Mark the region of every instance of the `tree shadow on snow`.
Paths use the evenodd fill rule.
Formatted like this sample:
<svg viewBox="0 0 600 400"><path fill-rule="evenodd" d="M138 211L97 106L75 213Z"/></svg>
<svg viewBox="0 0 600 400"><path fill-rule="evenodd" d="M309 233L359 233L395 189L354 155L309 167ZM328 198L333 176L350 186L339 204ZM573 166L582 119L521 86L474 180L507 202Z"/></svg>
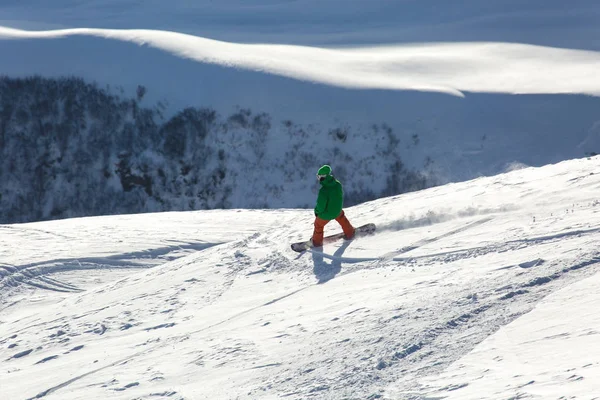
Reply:
<svg viewBox="0 0 600 400"><path fill-rule="evenodd" d="M313 271L318 280L317 284L322 284L334 278L341 270L341 265L342 261L338 259L331 260L330 262L324 260L322 247L318 249L314 249L311 253L314 266ZM340 258L352 241L344 241L343 243L336 251L333 255L336 258Z"/></svg>

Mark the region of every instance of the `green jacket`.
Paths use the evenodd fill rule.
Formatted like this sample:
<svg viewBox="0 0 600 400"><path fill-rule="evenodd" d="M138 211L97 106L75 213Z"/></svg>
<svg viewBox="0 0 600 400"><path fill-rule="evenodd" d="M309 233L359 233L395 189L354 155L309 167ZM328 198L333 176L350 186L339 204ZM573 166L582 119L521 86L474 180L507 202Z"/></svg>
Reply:
<svg viewBox="0 0 600 400"><path fill-rule="evenodd" d="M324 220L333 220L339 216L343 207L343 191L341 183L332 176L327 176L324 180L320 182L321 186L319 192L315 209L315 215Z"/></svg>

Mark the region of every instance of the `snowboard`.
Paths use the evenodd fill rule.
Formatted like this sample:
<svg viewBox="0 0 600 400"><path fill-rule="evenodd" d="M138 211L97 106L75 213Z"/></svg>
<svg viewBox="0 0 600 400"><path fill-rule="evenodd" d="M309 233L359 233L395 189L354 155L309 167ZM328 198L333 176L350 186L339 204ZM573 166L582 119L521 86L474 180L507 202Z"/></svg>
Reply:
<svg viewBox="0 0 600 400"><path fill-rule="evenodd" d="M367 235L374 233L376 229L376 225L372 223L369 223L356 228L355 229L355 234L354 238ZM299 242L291 244L291 249L297 252L301 252L309 249L313 247L311 241L307 240L308 241ZM324 237L323 244L330 243L345 237L344 232Z"/></svg>

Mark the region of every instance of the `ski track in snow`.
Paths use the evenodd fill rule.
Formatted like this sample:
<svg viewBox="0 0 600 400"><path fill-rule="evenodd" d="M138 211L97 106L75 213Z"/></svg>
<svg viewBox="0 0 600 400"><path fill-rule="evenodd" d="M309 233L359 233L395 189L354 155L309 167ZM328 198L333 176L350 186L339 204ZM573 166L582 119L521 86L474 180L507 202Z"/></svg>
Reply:
<svg viewBox="0 0 600 400"><path fill-rule="evenodd" d="M219 243L190 243L188 244L179 244L175 246L159 248L148 251L135 252L119 255L104 257L85 257L74 259L59 259L14 266L0 266L0 287L4 287L4 291L9 287L15 287L22 283L56 291L78 291L81 290L71 284L62 283L57 280L47 278L46 275L64 271L70 271L100 269L135 268L139 269L148 267L148 261L143 262L138 259L160 259L176 250L189 251L200 251Z"/></svg>
<svg viewBox="0 0 600 400"><path fill-rule="evenodd" d="M600 210L594 196L600 184L598 158L568 162L374 201L346 210L352 222L376 222L382 228L374 235L328 245L322 250L296 254L288 245L311 230L310 211L282 210L263 229L241 239L180 254L179 258L140 272L131 271L118 280L74 292L76 285L52 277L60 270L49 268L42 274L23 278L23 282L43 282L34 294L62 288L70 293L37 309L22 301L0 312L0 378L10 398L158 398L202 399L206 398L427 399L432 390L421 378L437 376L491 335L530 311L548 295L600 270L599 229L592 220ZM124 252L119 256L78 258L87 262L139 260L142 254L170 254L163 245L156 250ZM470 382L457 382L438 388L436 393L460 393ZM72 272L102 274L104 270L84 270L57 257ZM22 270L52 265L51 259L21 264ZM63 240L49 235L44 243ZM232 213L222 210L215 218ZM21 383L32 382L24 391ZM327 225L330 232L339 228Z"/></svg>

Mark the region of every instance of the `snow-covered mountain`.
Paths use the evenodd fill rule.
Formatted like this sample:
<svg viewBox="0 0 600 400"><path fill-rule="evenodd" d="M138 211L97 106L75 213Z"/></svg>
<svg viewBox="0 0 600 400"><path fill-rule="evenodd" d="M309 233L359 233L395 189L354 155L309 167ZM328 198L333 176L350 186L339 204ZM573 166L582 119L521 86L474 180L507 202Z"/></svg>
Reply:
<svg viewBox="0 0 600 400"><path fill-rule="evenodd" d="M242 110L269 117L269 140L257 139L267 144L265 164L257 164L243 155L252 148L241 148L242 163L228 161L231 192L221 187L219 191L231 196L204 201L207 176L217 177L218 156L205 168L199 154L169 164L169 168L197 166L192 176L163 173L169 183L185 189L171 188L158 199L147 196L146 160L161 161L162 154L142 155L136 152L131 173L142 186L134 195L119 187L118 152L84 170L90 177L78 187L89 185L131 207L125 212L193 209L213 206L240 207L268 206L303 207L309 202L312 170L325 162L333 162L335 170L348 171L347 186L353 193L372 191L370 198L390 194L388 181L397 179L393 161L397 157L405 169L442 183L498 173L522 165L537 166L597 153L600 147L598 124L599 94L598 7L594 0L558 1L403 1L198 1L58 1L30 0L0 4L0 54L0 73L12 79L39 75L48 80L74 76L96 84L123 103L135 98L138 87L148 88L140 107L160 109L165 119L154 121L159 127L188 108L213 110L223 123ZM64 176L48 188L31 183L38 163L23 174L12 174L13 163L2 166L1 201L14 206L12 214L35 210L35 214L5 222L107 213L97 207L70 215L59 204L93 207L94 201ZM402 145L378 166L371 163L372 156L380 160L378 137L372 141L373 127L388 127ZM264 180L288 153L292 155L290 166L302 165L303 175L282 183L282 176ZM51 190L53 200L14 191L24 185ZM330 145L331 132L352 131L343 147ZM4 122L19 118L3 107L0 131L5 134ZM75 172L90 159L84 156L81 163L58 166ZM49 152L54 158L40 166L57 165L63 154ZM81 141L95 149L97 145L86 130ZM307 149L297 153L287 152L295 140ZM161 175L157 167L148 176L158 181ZM59 198L63 194L83 193L81 197ZM31 127L22 131L26 135L39 136ZM38 104L41 99L34 92L30 97ZM96 200L107 208L110 201ZM413 136L420 145L411 146ZM99 133L114 133L104 128Z"/></svg>
<svg viewBox="0 0 600 400"><path fill-rule="evenodd" d="M600 157L522 170L373 201L346 209L352 223L377 222L376 235L326 245L322 251L300 254L291 251L288 243L308 237L313 216L305 210L221 210L86 218L0 226L2 271L0 318L0 390L3 399L370 399L592 399L600 394L600 335L598 273L600 266L598 215L599 209ZM330 233L340 229L332 224L325 229Z"/></svg>

